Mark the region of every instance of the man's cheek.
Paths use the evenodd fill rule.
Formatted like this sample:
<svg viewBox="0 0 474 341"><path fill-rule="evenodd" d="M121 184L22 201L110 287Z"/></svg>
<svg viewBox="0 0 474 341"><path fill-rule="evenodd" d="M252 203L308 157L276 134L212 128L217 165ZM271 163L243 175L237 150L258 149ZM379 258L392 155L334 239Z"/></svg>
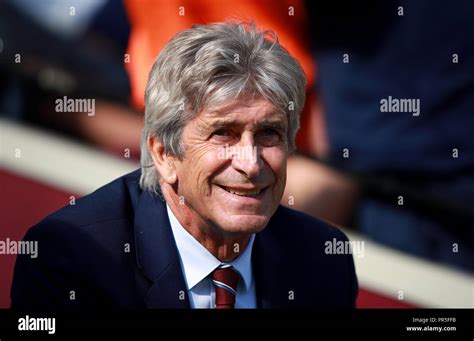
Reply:
<svg viewBox="0 0 474 341"><path fill-rule="evenodd" d="M278 165L282 164L286 164L287 155L286 151L283 148L275 146L270 148L266 148L262 150L262 157L263 157L273 164L278 164Z"/></svg>

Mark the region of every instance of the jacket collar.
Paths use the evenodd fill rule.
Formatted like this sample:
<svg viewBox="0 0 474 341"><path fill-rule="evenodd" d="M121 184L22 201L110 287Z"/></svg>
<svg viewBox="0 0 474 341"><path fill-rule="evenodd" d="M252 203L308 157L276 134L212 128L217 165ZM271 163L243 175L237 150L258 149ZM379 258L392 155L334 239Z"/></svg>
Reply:
<svg viewBox="0 0 474 341"><path fill-rule="evenodd" d="M148 308L158 309L165 308L188 308L190 307L185 283L180 264L177 248L172 233L166 209L165 201L147 191L143 191L139 195L135 212L134 226L135 230L136 253L138 265L146 276L152 283L145 297L145 303Z"/></svg>

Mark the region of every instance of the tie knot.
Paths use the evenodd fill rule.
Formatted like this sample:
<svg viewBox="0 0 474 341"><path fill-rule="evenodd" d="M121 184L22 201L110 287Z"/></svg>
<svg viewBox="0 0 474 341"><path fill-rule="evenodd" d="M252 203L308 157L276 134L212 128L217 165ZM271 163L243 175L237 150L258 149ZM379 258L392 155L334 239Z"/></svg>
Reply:
<svg viewBox="0 0 474 341"><path fill-rule="evenodd" d="M232 266L228 265L222 265L214 270L212 274L212 281L215 289L216 295L216 309L233 309L235 302L235 298L238 282L240 277L238 273L234 270Z"/></svg>

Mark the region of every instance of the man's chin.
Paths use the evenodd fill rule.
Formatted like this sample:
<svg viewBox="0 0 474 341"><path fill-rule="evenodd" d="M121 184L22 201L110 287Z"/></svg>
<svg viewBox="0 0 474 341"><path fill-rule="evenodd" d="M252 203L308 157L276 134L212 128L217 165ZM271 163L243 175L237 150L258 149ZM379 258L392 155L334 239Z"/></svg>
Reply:
<svg viewBox="0 0 474 341"><path fill-rule="evenodd" d="M225 231L229 233L251 234L260 232L265 228L268 223L270 218L269 216L253 215L235 215L227 218L229 219L220 227Z"/></svg>

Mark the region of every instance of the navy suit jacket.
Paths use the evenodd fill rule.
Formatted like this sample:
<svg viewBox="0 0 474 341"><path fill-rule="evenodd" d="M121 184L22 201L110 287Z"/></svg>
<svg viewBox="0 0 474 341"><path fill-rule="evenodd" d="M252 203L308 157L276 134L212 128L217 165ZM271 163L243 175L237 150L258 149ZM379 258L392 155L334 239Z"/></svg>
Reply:
<svg viewBox="0 0 474 341"><path fill-rule="evenodd" d="M168 218L165 201L139 188L140 169L122 177L50 215L27 232L25 240L38 241L38 258L32 258L28 255L18 255L11 292L12 308L30 310L126 309L167 308L190 308L188 296L177 249ZM337 229L302 213L280 206L263 231L257 234L253 248L252 261L258 308L290 308L345 309L354 307L358 289L352 255L326 255L324 242L334 240L347 241L345 235Z"/></svg>

